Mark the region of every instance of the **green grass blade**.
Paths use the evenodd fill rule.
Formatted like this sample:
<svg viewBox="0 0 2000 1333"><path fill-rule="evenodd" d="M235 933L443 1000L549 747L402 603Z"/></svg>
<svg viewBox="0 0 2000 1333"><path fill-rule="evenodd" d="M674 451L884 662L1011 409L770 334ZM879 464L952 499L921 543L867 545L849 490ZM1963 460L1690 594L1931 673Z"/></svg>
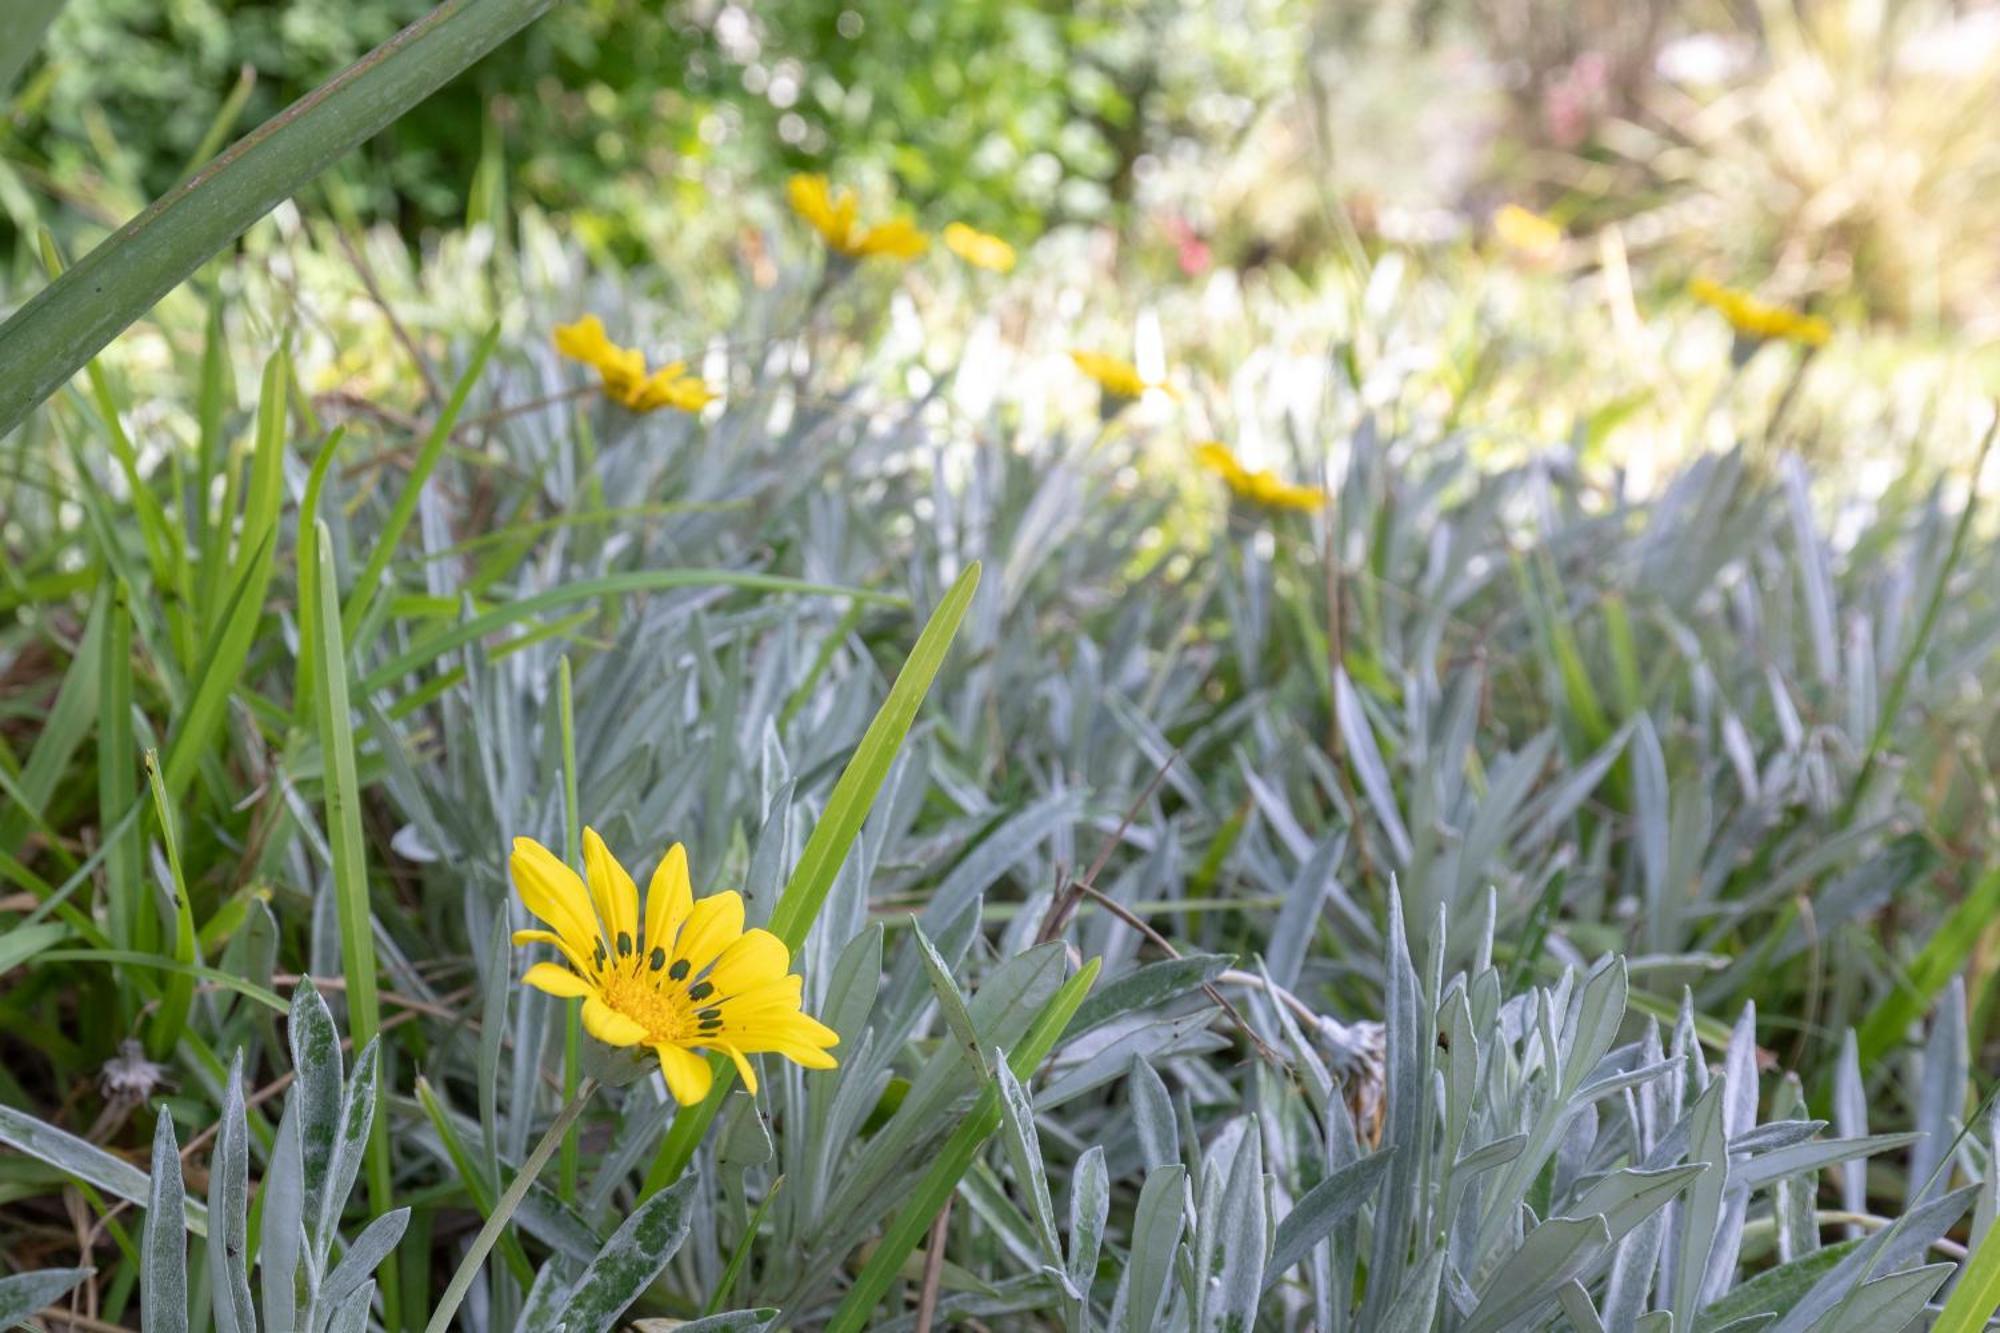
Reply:
<svg viewBox="0 0 2000 1333"><path fill-rule="evenodd" d="M360 790L349 700L345 647L338 607L331 535L323 521L314 523L316 566L314 606L309 610L316 628L314 640L315 709L324 775L325 832L331 847L333 881L347 999L349 1033L357 1048L365 1047L379 1033L380 1021L372 919L360 815ZM393 1206L388 1145L383 1117L376 1120L372 1133L368 1166L370 1201L374 1215L386 1213Z"/></svg>
<svg viewBox="0 0 2000 1333"><path fill-rule="evenodd" d="M424 486L438 464L468 398L498 342L502 327L496 322L480 341L469 363L419 451L408 478L380 532L375 535L369 558L353 585L342 618L343 630L351 639L367 613L370 602L383 593L386 573L421 499Z"/></svg>
<svg viewBox="0 0 2000 1333"><path fill-rule="evenodd" d="M126 818L137 802L131 658L133 629L125 605L127 590L120 584L108 620L101 661L97 740L97 765L100 835L106 839L104 887L110 938L121 948L150 952L158 936L157 918L147 902L140 839L137 828L126 824Z"/></svg>
<svg viewBox="0 0 2000 1333"><path fill-rule="evenodd" d="M1932 1333L1976 1333L1985 1328L1992 1314L2000 1308L2000 1225L1989 1228L1982 1242L1962 1269L1959 1280L1932 1329Z"/></svg>
<svg viewBox="0 0 2000 1333"><path fill-rule="evenodd" d="M63 0L8 0L7 4L0 7L0 100L5 98L40 46L42 36L61 8Z"/></svg>
<svg viewBox="0 0 2000 1333"><path fill-rule="evenodd" d="M448 0L232 146L206 169L149 207L0 325L0 363L10 371L0 382L0 436L4 436L92 356L265 213L548 9L554 0Z"/></svg>
<svg viewBox="0 0 2000 1333"><path fill-rule="evenodd" d="M167 857L173 897L174 932L172 958L175 965L149 1029L148 1047L155 1060L166 1060L177 1047L192 1004L195 977L190 969L196 967L195 926L181 861L173 807L164 784L157 752L148 750L145 761L149 783Z"/></svg>
<svg viewBox="0 0 2000 1333"><path fill-rule="evenodd" d="M21 837L43 821L44 809L93 724L109 611L109 599L101 595L95 602L74 656L19 778L5 794L16 804L0 816L0 849L18 851Z"/></svg>
<svg viewBox="0 0 2000 1333"><path fill-rule="evenodd" d="M474 616L420 642L368 674L361 682L362 691L372 695L445 654L547 609L619 594L698 586L728 586L750 591L862 598L872 602L894 604L902 600L890 595L763 574L690 569L632 571L568 583L516 600Z"/></svg>
<svg viewBox="0 0 2000 1333"><path fill-rule="evenodd" d="M1972 956L1988 926L2000 915L2000 866L1982 876L1944 922L1925 943L1902 982L1882 997L1865 1019L1857 1035L1857 1052L1866 1067L1903 1039L1911 1024L1921 1016Z"/></svg>
<svg viewBox="0 0 2000 1333"><path fill-rule="evenodd" d="M981 566L976 562L968 567L940 601L839 780L774 911L768 927L795 954L799 951L851 845L866 818L922 702L938 672L977 587ZM699 1105L680 1108L649 1170L642 1197L670 1184L686 1167L733 1084L734 1066L720 1056L712 1058L716 1073L710 1096Z"/></svg>
<svg viewBox="0 0 2000 1333"><path fill-rule="evenodd" d="M892 1223L827 1327L827 1333L856 1333L863 1329L900 1270L904 1260L929 1229L936 1214L971 1165L983 1142L998 1129L1002 1116L998 1083L989 1079L974 1108L938 1153L936 1160ZM1086 996L1101 961L1093 958L1055 994L1006 1063L1017 1079L1029 1079L1066 1029L1070 1018Z"/></svg>
<svg viewBox="0 0 2000 1333"><path fill-rule="evenodd" d="M799 950L828 893L853 841L858 834L929 689L977 589L982 567L975 561L960 576L936 608L837 784L771 917L769 929L794 952Z"/></svg>
<svg viewBox="0 0 2000 1333"><path fill-rule="evenodd" d="M483 1219L491 1215L495 1205L493 1193L473 1160L450 1117L429 1081L419 1074L415 1086L416 1097L429 1119L474 1207ZM517 1237L510 1231L502 1231L497 1243L502 1257L524 1292L534 1283L535 1271Z"/></svg>
<svg viewBox="0 0 2000 1333"><path fill-rule="evenodd" d="M282 350L268 361L263 377L253 457L237 552L231 571L229 596L223 605L201 605L198 619L204 635L197 688L167 750L166 774L169 793L178 798L209 751L227 716L230 702L256 639L274 566L282 483L288 372ZM219 532L214 547L222 545Z"/></svg>

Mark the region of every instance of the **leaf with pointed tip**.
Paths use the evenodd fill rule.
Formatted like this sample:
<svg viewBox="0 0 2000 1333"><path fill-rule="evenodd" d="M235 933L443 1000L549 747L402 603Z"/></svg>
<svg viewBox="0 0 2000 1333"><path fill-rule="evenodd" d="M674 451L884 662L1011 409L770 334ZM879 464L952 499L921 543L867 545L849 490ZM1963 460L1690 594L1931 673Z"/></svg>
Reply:
<svg viewBox="0 0 2000 1333"><path fill-rule="evenodd" d="M96 1270L89 1268L42 1270L0 1277L0 1328L11 1328L36 1313L53 1305L92 1274Z"/></svg>
<svg viewBox="0 0 2000 1333"><path fill-rule="evenodd" d="M1305 1193L1278 1224L1271 1258L1264 1272L1263 1285L1267 1288L1276 1283L1289 1269L1307 1256L1338 1224L1373 1199L1390 1166L1393 1154L1379 1151L1335 1171Z"/></svg>
<svg viewBox="0 0 2000 1333"><path fill-rule="evenodd" d="M376 1270L400 1242L408 1224L410 1213L409 1208L398 1208L371 1221L348 1247L340 1261L326 1280L322 1300L330 1309L344 1309L353 1296L369 1283Z"/></svg>
<svg viewBox="0 0 2000 1333"><path fill-rule="evenodd" d="M1583 1218L1551 1218L1530 1231L1516 1250L1503 1261L1481 1287L1480 1300L1461 1333L1486 1333L1511 1325L1552 1299L1560 1286L1588 1270L1610 1244L1610 1233L1602 1216Z"/></svg>
<svg viewBox="0 0 2000 1333"><path fill-rule="evenodd" d="M322 1202L337 1136L345 1075L339 1034L328 1006L309 976L301 979L292 992L288 1031L295 1081L287 1096L287 1109L297 1117L302 1177L302 1215L317 1229L322 1213Z"/></svg>
<svg viewBox="0 0 2000 1333"><path fill-rule="evenodd" d="M151 1191L148 1176L125 1161L90 1143L6 1105L0 1105L0 1143L8 1146L124 1200L143 1207L149 1202ZM187 1201L187 1229L199 1236L207 1234L206 1211L198 1201Z"/></svg>
<svg viewBox="0 0 2000 1333"><path fill-rule="evenodd" d="M1123 1318L1113 1322L1117 1333L1154 1333L1184 1227L1187 1169L1177 1162L1155 1168L1147 1174L1135 1208L1130 1251L1114 1314Z"/></svg>
<svg viewBox="0 0 2000 1333"><path fill-rule="evenodd" d="M231 1066L225 1086L225 1097L215 1149L210 1165L208 1212L216 1222L208 1249L208 1272L213 1303L212 1316L217 1333L258 1333L248 1279L248 1131L242 1081L242 1055L239 1051Z"/></svg>
<svg viewBox="0 0 2000 1333"><path fill-rule="evenodd" d="M692 1174L645 1200L611 1237L573 1285L563 1307L565 1333L606 1333L662 1272L685 1239L692 1220L691 1205L697 1180Z"/></svg>
<svg viewBox="0 0 2000 1333"><path fill-rule="evenodd" d="M288 1101L259 1191L259 1206L262 1212L258 1261L263 1317L263 1333L294 1333L297 1320L297 1291L299 1262L304 1246L302 1171L296 1110Z"/></svg>
<svg viewBox="0 0 2000 1333"><path fill-rule="evenodd" d="M188 1328L186 1219L184 1185L177 1141L170 1113L163 1106L158 1113L152 1154L151 1187L146 1209L141 1276L141 1319L143 1333L186 1333Z"/></svg>

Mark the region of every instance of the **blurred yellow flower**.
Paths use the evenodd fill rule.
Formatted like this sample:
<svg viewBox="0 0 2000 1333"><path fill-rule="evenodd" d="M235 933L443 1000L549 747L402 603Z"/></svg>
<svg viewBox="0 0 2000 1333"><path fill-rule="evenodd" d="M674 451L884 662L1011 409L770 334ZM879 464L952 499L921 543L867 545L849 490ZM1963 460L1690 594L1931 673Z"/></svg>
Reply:
<svg viewBox="0 0 2000 1333"><path fill-rule="evenodd" d="M858 201L850 189L832 190L824 175L802 174L791 177L787 188L792 209L821 235L829 248L846 257L857 259L879 256L908 260L925 253L929 240L908 220L896 219L870 227L857 225Z"/></svg>
<svg viewBox="0 0 2000 1333"><path fill-rule="evenodd" d="M1738 334L1754 340L1782 339L1813 347L1823 346L1831 337L1831 327L1826 320L1788 307L1763 303L1745 291L1725 287L1705 277L1697 277L1689 282L1687 290L1694 299L1718 311Z"/></svg>
<svg viewBox="0 0 2000 1333"><path fill-rule="evenodd" d="M1491 220L1493 232L1505 244L1528 258L1545 259L1553 255L1563 241L1564 235L1561 227L1550 219L1519 205L1510 203L1497 210Z"/></svg>
<svg viewBox="0 0 2000 1333"><path fill-rule="evenodd" d="M1085 351L1071 351L1070 356L1078 370L1099 385L1107 396L1120 399L1138 399L1149 389L1159 389L1171 394L1173 390L1163 381L1147 381L1133 364L1114 357Z"/></svg>
<svg viewBox="0 0 2000 1333"><path fill-rule="evenodd" d="M1319 510L1324 506L1326 497L1320 489L1285 481L1273 471L1266 469L1250 470L1222 442L1210 441L1196 446L1196 459L1202 466L1222 477L1232 492L1241 499L1265 508L1310 512Z"/></svg>
<svg viewBox="0 0 2000 1333"><path fill-rule="evenodd" d="M574 324L556 326L552 342L560 354L597 368L608 396L635 413L648 413L667 406L695 414L715 398L700 379L687 373L685 362L675 361L648 374L643 354L637 349L622 347L611 342L599 317L590 314Z"/></svg>
<svg viewBox="0 0 2000 1333"><path fill-rule="evenodd" d="M952 222L944 228L942 235L947 248L967 262L977 267L1001 273L1011 272L1016 262L1015 248L1000 237L979 231L962 222Z"/></svg>
<svg viewBox="0 0 2000 1333"><path fill-rule="evenodd" d="M657 1057L669 1090L682 1106L700 1102L711 1089L711 1068L696 1050L727 1054L754 1095L758 1081L746 1055L772 1052L810 1069L834 1068L838 1034L802 1012L802 977L789 972L789 951L777 937L762 929L743 930L743 901L733 890L693 900L684 847L671 845L654 872L645 897L643 924L637 885L591 828L582 834L588 883L534 839L515 838L509 867L524 905L552 929L517 931L514 944L546 943L558 949L569 965L535 962L522 977L526 984L561 998L582 998L582 1025L591 1036L612 1048L648 1047Z"/></svg>

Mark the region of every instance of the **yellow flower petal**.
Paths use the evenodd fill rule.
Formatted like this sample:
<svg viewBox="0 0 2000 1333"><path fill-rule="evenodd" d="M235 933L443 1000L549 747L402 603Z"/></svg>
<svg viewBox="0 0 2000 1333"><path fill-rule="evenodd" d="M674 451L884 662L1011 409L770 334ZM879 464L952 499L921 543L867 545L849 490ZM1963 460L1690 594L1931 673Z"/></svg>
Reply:
<svg viewBox="0 0 2000 1333"><path fill-rule="evenodd" d="M669 848L656 867L647 890L644 947L649 951L659 946L673 952L675 937L691 911L693 899L685 849L681 843L675 843Z"/></svg>
<svg viewBox="0 0 2000 1333"><path fill-rule="evenodd" d="M929 241L911 222L898 219L864 230L852 243L852 253L859 257L883 256L907 260L920 256L928 249Z"/></svg>
<svg viewBox="0 0 2000 1333"><path fill-rule="evenodd" d="M1016 264L1016 253L1013 246L999 237L979 231L962 222L953 222L946 226L942 234L947 248L964 260L974 266L1002 273L1010 272Z"/></svg>
<svg viewBox="0 0 2000 1333"><path fill-rule="evenodd" d="M592 972L592 955L577 953L564 938L552 931L528 929L512 932L512 943L516 948L535 943L546 943L556 948L580 974Z"/></svg>
<svg viewBox="0 0 2000 1333"><path fill-rule="evenodd" d="M709 976L719 994L726 997L739 995L778 980L785 976L790 963L789 950L776 936L762 929L752 929L727 946L718 956Z"/></svg>
<svg viewBox="0 0 2000 1333"><path fill-rule="evenodd" d="M707 1097L712 1085L712 1072L707 1061L690 1051L674 1045L661 1044L654 1047L661 1064L662 1074L675 1101L683 1106L699 1104Z"/></svg>
<svg viewBox="0 0 2000 1333"><path fill-rule="evenodd" d="M616 1047L629 1047L646 1040L647 1032L645 1026L633 1018L611 1007L598 992L593 991L585 1000L582 1010L582 1023L588 1034L605 1044Z"/></svg>
<svg viewBox="0 0 2000 1333"><path fill-rule="evenodd" d="M1132 364L1111 356L1083 351L1073 351L1069 354L1079 371L1098 384L1103 391L1115 397L1137 399L1150 387L1165 387L1148 382Z"/></svg>
<svg viewBox="0 0 2000 1333"><path fill-rule="evenodd" d="M594 829L585 826L583 833L584 857L590 895L616 958L628 958L638 949L639 909L637 888L629 873L619 864Z"/></svg>
<svg viewBox="0 0 2000 1333"><path fill-rule="evenodd" d="M549 994L563 998L575 998L592 994L594 989L586 980L571 969L547 962L538 962L529 968L522 978L523 983Z"/></svg>
<svg viewBox="0 0 2000 1333"><path fill-rule="evenodd" d="M732 1060L748 1092L753 1096L758 1092L758 1084L754 1068L743 1053L734 1046L725 1044L718 1048Z"/></svg>
<svg viewBox="0 0 2000 1333"><path fill-rule="evenodd" d="M557 930L574 954L589 957L595 952L601 938L590 899L580 878L537 841L522 836L514 841L510 867L517 890L528 909Z"/></svg>
<svg viewBox="0 0 2000 1333"><path fill-rule="evenodd" d="M672 951L675 960L688 962L693 972L698 973L717 957L725 947L742 932L744 911L741 896L732 890L702 898L695 903Z"/></svg>
<svg viewBox="0 0 2000 1333"><path fill-rule="evenodd" d="M553 332L553 343L559 353L594 367L600 365L615 348L610 342L601 319L594 314L586 316L572 324L556 326Z"/></svg>
<svg viewBox="0 0 2000 1333"><path fill-rule="evenodd" d="M851 259L881 256L909 259L923 253L929 242L913 224L899 218L870 228L857 228L858 200L849 189L833 190L823 175L804 174L793 176L788 183L788 195L793 211L815 229L830 249Z"/></svg>
<svg viewBox="0 0 2000 1333"><path fill-rule="evenodd" d="M1497 210L1492 217L1493 231L1504 243L1530 259L1543 259L1549 257L1559 248L1563 240L1563 230L1556 222L1519 205L1510 203Z"/></svg>

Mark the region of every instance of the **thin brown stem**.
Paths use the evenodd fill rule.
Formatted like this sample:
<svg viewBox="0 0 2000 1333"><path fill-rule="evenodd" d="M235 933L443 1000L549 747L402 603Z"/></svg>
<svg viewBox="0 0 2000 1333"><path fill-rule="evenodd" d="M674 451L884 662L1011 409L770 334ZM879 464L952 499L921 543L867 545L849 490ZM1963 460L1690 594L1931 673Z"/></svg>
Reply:
<svg viewBox="0 0 2000 1333"><path fill-rule="evenodd" d="M952 1195L947 1195L937 1214L929 1234L913 1328L914 1333L930 1333L935 1317L939 1296L946 1239L952 1204Z"/></svg>
<svg viewBox="0 0 2000 1333"><path fill-rule="evenodd" d="M1178 958L1182 955L1167 939L1145 921L1108 895L1085 883L1079 882L1075 887L1121 920L1145 936L1171 958ZM1277 1068L1286 1068L1286 1062L1254 1030L1238 1008L1211 983L1204 983L1203 991L1230 1018L1263 1058Z"/></svg>

